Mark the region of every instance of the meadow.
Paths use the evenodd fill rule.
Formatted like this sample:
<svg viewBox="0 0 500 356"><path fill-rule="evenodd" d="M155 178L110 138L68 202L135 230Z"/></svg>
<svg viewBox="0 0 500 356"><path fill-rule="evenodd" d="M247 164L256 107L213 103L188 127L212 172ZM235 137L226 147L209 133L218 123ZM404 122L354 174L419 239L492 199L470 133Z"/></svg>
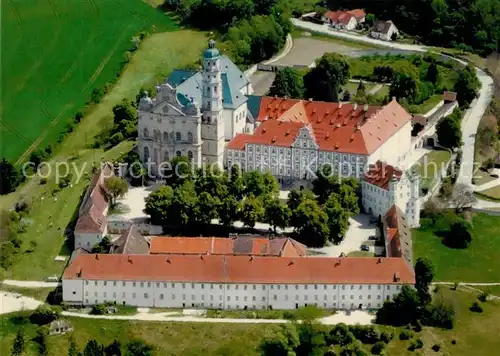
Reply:
<svg viewBox="0 0 500 356"><path fill-rule="evenodd" d="M2 2L1 30L5 35L1 44L2 58L0 135L1 139L0 156L19 164L26 160L32 151L55 142L59 135L72 120L76 112L82 110L95 88L103 88L105 84L115 79L123 67L126 51L132 47L132 38L143 30L150 33L177 30L176 24L167 16L141 0L85 0L77 1L55 0L12 0Z"/></svg>

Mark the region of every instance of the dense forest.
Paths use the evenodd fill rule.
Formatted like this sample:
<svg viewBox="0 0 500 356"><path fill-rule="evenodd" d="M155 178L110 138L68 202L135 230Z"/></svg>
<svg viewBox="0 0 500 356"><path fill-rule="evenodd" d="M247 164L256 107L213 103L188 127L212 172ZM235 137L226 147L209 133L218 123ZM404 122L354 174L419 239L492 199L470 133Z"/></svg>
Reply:
<svg viewBox="0 0 500 356"><path fill-rule="evenodd" d="M428 44L447 47L453 47L486 55L498 49L500 40L500 0L327 0L328 8L335 9L344 8L348 9L357 8L364 8L366 12L375 14L377 18L384 20L392 20L399 29L407 34L415 36L421 41Z"/></svg>

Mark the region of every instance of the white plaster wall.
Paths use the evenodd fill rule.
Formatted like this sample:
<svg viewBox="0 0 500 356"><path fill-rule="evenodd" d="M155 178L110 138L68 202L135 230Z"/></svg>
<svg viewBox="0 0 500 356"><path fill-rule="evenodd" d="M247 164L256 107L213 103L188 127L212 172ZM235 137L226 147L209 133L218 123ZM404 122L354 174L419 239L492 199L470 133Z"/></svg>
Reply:
<svg viewBox="0 0 500 356"><path fill-rule="evenodd" d="M402 164L406 156L410 153L412 148L411 141L411 122L408 122L396 133L391 137L373 153L369 157L368 164L375 164L379 160L388 164L398 167Z"/></svg>
<svg viewBox="0 0 500 356"><path fill-rule="evenodd" d="M70 303L90 305L98 303L111 302L141 307L204 308L237 309L262 309L271 307L275 309L293 309L307 305L316 305L320 307L341 309L380 308L384 301L400 291L401 285L354 284L248 284L179 282L163 281L141 281L63 280L63 298L65 302Z"/></svg>
<svg viewBox="0 0 500 356"><path fill-rule="evenodd" d="M87 250L91 249L93 246L102 240L102 237L106 234L96 233L79 233L75 232L75 249L79 248L83 248Z"/></svg>

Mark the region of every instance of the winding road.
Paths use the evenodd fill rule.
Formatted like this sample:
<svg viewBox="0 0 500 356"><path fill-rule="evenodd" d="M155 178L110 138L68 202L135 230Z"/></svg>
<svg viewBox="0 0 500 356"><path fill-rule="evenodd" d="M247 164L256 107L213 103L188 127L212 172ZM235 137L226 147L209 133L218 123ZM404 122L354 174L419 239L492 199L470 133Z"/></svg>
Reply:
<svg viewBox="0 0 500 356"><path fill-rule="evenodd" d="M465 184L472 188L472 181L474 170L474 153L475 137L479 123L493 96L494 92L494 80L485 72L476 66L477 75L481 85L478 96L471 104L470 108L465 112L462 124L462 161L458 175L457 182ZM432 48L427 46L393 42L388 42L363 36L333 30L325 25L320 25L296 19L291 20L295 27L309 31L325 34L329 36L381 46L387 47L404 51L419 52L434 52ZM477 201L474 207L483 209L500 207L500 203L484 201ZM467 62L457 58L449 57L450 59L467 66Z"/></svg>

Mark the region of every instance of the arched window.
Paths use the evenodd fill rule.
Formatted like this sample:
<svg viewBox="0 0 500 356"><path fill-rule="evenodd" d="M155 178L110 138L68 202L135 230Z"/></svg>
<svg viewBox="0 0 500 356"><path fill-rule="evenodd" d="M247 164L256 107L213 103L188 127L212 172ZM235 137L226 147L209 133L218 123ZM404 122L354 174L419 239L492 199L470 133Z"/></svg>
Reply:
<svg viewBox="0 0 500 356"><path fill-rule="evenodd" d="M164 132L163 135L163 140L164 142L168 142L169 140L169 136L167 132Z"/></svg>
<svg viewBox="0 0 500 356"><path fill-rule="evenodd" d="M192 160L193 159L193 155L192 151L188 151L188 156L189 160Z"/></svg>
<svg viewBox="0 0 500 356"><path fill-rule="evenodd" d="M161 139L161 135L160 131L155 129L154 132L154 140L156 141L160 141Z"/></svg>
<svg viewBox="0 0 500 356"><path fill-rule="evenodd" d="M164 154L164 161L169 161L169 155L168 151L165 151Z"/></svg>
<svg viewBox="0 0 500 356"><path fill-rule="evenodd" d="M181 138L181 133L180 132L176 132L176 141L181 141L182 137Z"/></svg>
<svg viewBox="0 0 500 356"><path fill-rule="evenodd" d="M144 128L143 132L143 136L146 138L150 137L149 136L149 130L146 128Z"/></svg>
<svg viewBox="0 0 500 356"><path fill-rule="evenodd" d="M144 147L144 162L148 162L148 161L150 157L149 149L146 145L146 147Z"/></svg>
<svg viewBox="0 0 500 356"><path fill-rule="evenodd" d="M181 151L176 151L176 156L179 157L181 156Z"/></svg>
<svg viewBox="0 0 500 356"><path fill-rule="evenodd" d="M192 132L188 132L187 136L188 138L188 142L193 142L193 136Z"/></svg>
<svg viewBox="0 0 500 356"><path fill-rule="evenodd" d="M158 161L158 149L155 148L153 152L153 161L156 162Z"/></svg>

